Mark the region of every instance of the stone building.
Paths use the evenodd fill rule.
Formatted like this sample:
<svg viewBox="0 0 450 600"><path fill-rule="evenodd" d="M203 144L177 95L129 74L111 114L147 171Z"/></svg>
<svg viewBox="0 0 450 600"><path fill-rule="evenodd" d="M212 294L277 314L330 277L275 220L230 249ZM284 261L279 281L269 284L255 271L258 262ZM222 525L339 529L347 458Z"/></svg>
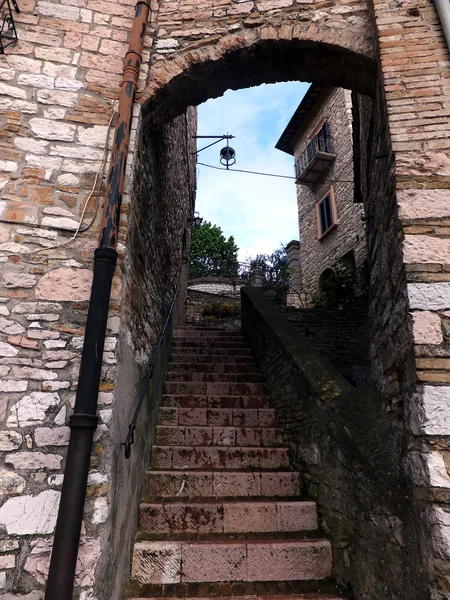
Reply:
<svg viewBox="0 0 450 600"><path fill-rule="evenodd" d="M276 148L294 156L297 190L299 234L300 244L298 248L291 243L288 248L291 264L295 265L289 297L289 303L297 306L306 305L320 289L321 281L332 273L337 264L345 264L354 272L360 290L364 285L364 265L366 258L363 203L355 203L352 122L352 100L350 91L343 89L311 85L277 143Z"/></svg>
<svg viewBox="0 0 450 600"><path fill-rule="evenodd" d="M74 598L108 600L121 598L129 575L130 555L151 435L152 404L139 422L131 458L127 462L120 448L159 332L182 275L188 243L187 224L193 209L195 174L191 159L195 121L192 107L232 89L291 80L342 87L370 99L353 103L360 117L360 174L367 219L372 375L383 398L372 461L355 464L340 449L332 455L348 468L374 473L373 494L363 499L339 490L339 500L354 508L364 535L352 536L352 523L342 524L333 496L322 497L320 485L314 490L326 528L346 557L335 571L336 579L352 583L355 599L442 600L450 595L450 486L448 441L450 437L450 282L449 205L450 150L449 49L433 0L387 3L358 0L328 2L287 0L152 0L146 29L141 25L143 51L132 54L141 68L126 63L124 89L139 72L127 163L119 164L126 183L107 221L118 226L114 243L119 255L114 275L106 332L95 358L101 365L99 386L92 392L99 409L89 473ZM105 149L110 148L128 41L135 17L144 15L148 4L131 0L18 0L20 13L14 13L18 40L0 56L0 461L0 583L3 595L42 599L63 480L83 343L90 343L85 326L101 222L102 193L97 194ZM372 406L362 402L353 407L363 425ZM304 464L316 462L316 448L305 441ZM345 426L327 441L329 448L340 448ZM380 460L376 449L387 447L391 443L390 463ZM402 490L403 505L393 501L392 489ZM123 121L119 120L116 136L123 142ZM321 402L321 411L330 411L328 402ZM358 450L359 438L350 441Z"/></svg>

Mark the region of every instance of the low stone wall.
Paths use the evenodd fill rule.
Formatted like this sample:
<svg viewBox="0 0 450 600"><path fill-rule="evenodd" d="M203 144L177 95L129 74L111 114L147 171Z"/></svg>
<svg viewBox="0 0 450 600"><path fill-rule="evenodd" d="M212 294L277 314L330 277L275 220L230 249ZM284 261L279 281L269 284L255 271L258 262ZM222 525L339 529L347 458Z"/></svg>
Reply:
<svg viewBox="0 0 450 600"><path fill-rule="evenodd" d="M221 304L226 303L233 305L240 302L239 296L224 294L219 294L207 291L202 291L189 287L188 288L186 302L186 322L200 324L203 326L208 325L222 327L231 321L236 322L235 325L239 327L240 321L239 315L236 319L229 319L205 318L204 312L204 308L212 303L217 302Z"/></svg>
<svg viewBox="0 0 450 600"><path fill-rule="evenodd" d="M363 370L356 367L367 367L367 376L369 372L370 360L369 356L370 342L370 336L367 307L362 306L343 310L321 309L302 309L280 306L279 308L285 315L290 323L313 344L315 348L321 352L344 377L358 385L362 385L358 378L358 372Z"/></svg>
<svg viewBox="0 0 450 600"><path fill-rule="evenodd" d="M356 391L287 320L258 289L242 288L242 328L266 381L267 389L290 448L292 466L302 472L305 494L318 502L321 527L333 545L334 575L339 583L347 586L351 598L357 600L423 600L429 597L426 574L426 554L419 541L426 525L414 516L415 506L412 485L404 470L405 447L403 438L385 409L382 397L375 391Z"/></svg>

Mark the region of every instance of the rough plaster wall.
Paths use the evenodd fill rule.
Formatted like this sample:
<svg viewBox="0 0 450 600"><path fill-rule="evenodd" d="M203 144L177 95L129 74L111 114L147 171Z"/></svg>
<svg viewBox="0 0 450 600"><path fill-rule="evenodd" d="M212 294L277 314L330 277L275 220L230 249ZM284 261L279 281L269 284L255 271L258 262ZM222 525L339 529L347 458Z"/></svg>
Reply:
<svg viewBox="0 0 450 600"><path fill-rule="evenodd" d="M300 269L302 276L301 292L309 300L319 289L319 279L324 270L331 267L348 252L353 250L360 284L361 272L366 254L364 225L361 219L363 215L363 206L353 202L353 154L350 92L337 87L316 111L311 120L298 137L295 147L295 161L304 152L313 132L324 118L328 120L330 134L336 159L320 181L311 189L305 185L297 185L297 193L300 245ZM316 205L332 187L334 192L338 225L336 229L322 240L318 239L319 232Z"/></svg>

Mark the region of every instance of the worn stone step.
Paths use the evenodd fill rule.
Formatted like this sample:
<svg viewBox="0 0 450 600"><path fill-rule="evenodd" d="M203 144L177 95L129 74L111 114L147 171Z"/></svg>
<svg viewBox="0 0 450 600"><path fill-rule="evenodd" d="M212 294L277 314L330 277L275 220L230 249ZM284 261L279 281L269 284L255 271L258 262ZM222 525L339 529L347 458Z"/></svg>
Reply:
<svg viewBox="0 0 450 600"><path fill-rule="evenodd" d="M265 391L263 383L244 383L222 382L177 382L165 381L165 394L206 395L264 395Z"/></svg>
<svg viewBox="0 0 450 600"><path fill-rule="evenodd" d="M261 382L261 375L255 372L253 373L245 373L205 372L192 372L186 371L182 372L174 371L168 371L166 375L166 382L221 382L244 383L257 383Z"/></svg>
<svg viewBox="0 0 450 600"><path fill-rule="evenodd" d="M172 348L200 348L223 349L229 349L244 348L248 349L248 344L241 339L237 339L231 338L229 342L228 339L210 338L202 337L200 338L189 338L185 340L181 338L174 338L172 344Z"/></svg>
<svg viewBox="0 0 450 600"><path fill-rule="evenodd" d="M177 332L181 331L186 332L193 332L198 331L207 333L209 332L228 333L233 334L242 332L240 328L230 328L224 329L223 327L205 326L199 325L197 326L189 324L191 325L178 326L175 331Z"/></svg>
<svg viewBox="0 0 450 600"><path fill-rule="evenodd" d="M207 346L191 347L173 346L172 352L176 354L191 355L231 356L241 356L252 357L251 350L247 347L235 347L225 348L220 344L216 347Z"/></svg>
<svg viewBox="0 0 450 600"><path fill-rule="evenodd" d="M168 366L168 372L171 373L175 372L182 373L212 373L216 374L221 373L233 373L231 374L242 373L256 374L258 373L253 363L225 362L221 363L207 362L170 362Z"/></svg>
<svg viewBox="0 0 450 600"><path fill-rule="evenodd" d="M317 529L317 514L315 502L297 501L268 501L251 499L247 501L224 501L218 500L206 502L199 500L195 501L161 502L144 503L140 505L138 530L145 533L210 532L224 533L231 532L266 532L313 531Z"/></svg>
<svg viewBox="0 0 450 600"><path fill-rule="evenodd" d="M299 472L285 471L262 471L258 472L232 471L204 471L178 470L162 471L147 471L146 476L146 497L151 498L178 497L182 498L203 497L257 497L261 496L268 497L294 497L299 495L301 491Z"/></svg>
<svg viewBox="0 0 450 600"><path fill-rule="evenodd" d="M204 426L227 427L264 427L273 428L275 425L275 409L269 409L215 408L188 408L163 406L159 409L158 422L160 426Z"/></svg>
<svg viewBox="0 0 450 600"><path fill-rule="evenodd" d="M160 446L154 445L152 451L151 468L156 469L212 469L216 470L243 469L280 469L289 467L288 453L287 448L272 447L268 448L242 447L200 446Z"/></svg>
<svg viewBox="0 0 450 600"><path fill-rule="evenodd" d="M156 438L155 443L159 446L179 445L194 446L206 446L261 447L273 447L280 446L282 443L280 432L277 428L259 427L208 426L158 425L156 431Z"/></svg>
<svg viewBox="0 0 450 600"><path fill-rule="evenodd" d="M132 577L140 583L164 583L221 581L318 580L331 576L331 546L328 541L321 539L303 539L295 540L282 538L271 540L234 540L189 542L179 541L140 541L135 543L132 564Z"/></svg>
<svg viewBox="0 0 450 600"><path fill-rule="evenodd" d="M198 339L221 340L227 341L228 340L235 340L244 341L242 333L238 331L229 331L231 332L217 331L193 330L192 331L186 330L176 330L173 335L173 339L180 340Z"/></svg>
<svg viewBox="0 0 450 600"><path fill-rule="evenodd" d="M269 397L263 394L255 395L217 395L195 394L186 395L184 394L164 394L162 403L162 407L196 408L239 409L237 408L248 409L269 409Z"/></svg>
<svg viewBox="0 0 450 600"><path fill-rule="evenodd" d="M245 595L245 600L345 600L344 596L331 595L320 592L314 593L281 595L281 593L277 595L261 594L263 595ZM177 589L181 595L175 597L187 600L197 600L203 598L222 600L243 600L238 594L232 596L224 596L214 593L209 596L201 596L197 595L192 597L184 595ZM173 600L174 596L159 596L147 595L145 590L139 595L128 600L141 600L144 598L150 600ZM160 585L156 586L141 586L144 587L170 587L175 584L168 584L164 586ZM221 582L211 584L207 583L208 587L215 586L219 587ZM231 582L229 586L238 584L241 582ZM183 584L179 584L175 587L179 588ZM243 582L240 584L244 587L244 583L250 582ZM194 584L184 584L192 586ZM273 582L274 585L279 582Z"/></svg>
<svg viewBox="0 0 450 600"><path fill-rule="evenodd" d="M135 584L130 592L136 598L150 598L164 600L175 597L187 600L216 598L222 600L243 600L245 595L245 600L343 600L344 596L336 584L330 579L323 579L319 581L264 581L244 582L240 581L226 582L214 582L166 584Z"/></svg>
<svg viewBox="0 0 450 600"><path fill-rule="evenodd" d="M227 363L250 364L254 367L254 359L251 354L245 355L226 354L222 355L216 353L212 354L190 354L173 352L171 356L171 361L174 363L216 363L214 364Z"/></svg>

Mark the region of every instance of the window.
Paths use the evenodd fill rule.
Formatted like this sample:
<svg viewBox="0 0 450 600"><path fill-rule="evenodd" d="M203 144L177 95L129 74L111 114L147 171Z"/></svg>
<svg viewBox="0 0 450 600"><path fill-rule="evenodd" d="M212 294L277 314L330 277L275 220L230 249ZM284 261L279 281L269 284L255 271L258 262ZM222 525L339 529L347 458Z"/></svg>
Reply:
<svg viewBox="0 0 450 600"><path fill-rule="evenodd" d="M319 240L333 231L337 225L337 220L333 189L331 188L327 194L316 204Z"/></svg>

